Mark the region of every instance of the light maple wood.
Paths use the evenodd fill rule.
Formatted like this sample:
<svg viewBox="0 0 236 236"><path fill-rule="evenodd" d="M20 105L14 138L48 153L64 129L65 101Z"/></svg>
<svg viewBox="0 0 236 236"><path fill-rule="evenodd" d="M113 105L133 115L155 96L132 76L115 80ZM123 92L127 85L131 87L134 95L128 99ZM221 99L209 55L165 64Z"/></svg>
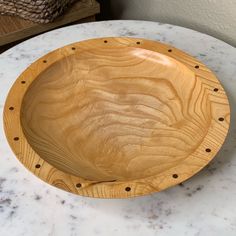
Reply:
<svg viewBox="0 0 236 236"><path fill-rule="evenodd" d="M156 42L142 39L126 38L100 38L81 42L61 48L48 54L34 63L17 79L8 96L4 112L4 125L8 141L19 160L31 171L49 184L80 195L105 198L122 198L142 195L159 191L184 181L199 171L213 158L220 148L226 136L230 120L230 111L227 97L223 88L212 72L205 66L194 58L175 48Z"/></svg>

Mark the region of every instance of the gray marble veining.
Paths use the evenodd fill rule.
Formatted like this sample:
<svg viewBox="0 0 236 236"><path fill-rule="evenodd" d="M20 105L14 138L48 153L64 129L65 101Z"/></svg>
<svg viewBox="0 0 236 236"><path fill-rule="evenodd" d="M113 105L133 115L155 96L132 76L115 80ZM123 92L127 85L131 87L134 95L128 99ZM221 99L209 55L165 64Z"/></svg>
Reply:
<svg viewBox="0 0 236 236"><path fill-rule="evenodd" d="M67 236L91 236L95 235L110 236L130 236L163 235L173 236L180 235L195 236L200 235L219 236L223 235L232 236L236 235L236 119L236 48L207 35L184 28L171 25L141 21L109 21L76 25L52 31L23 42L0 55L0 150L0 236L30 236L34 235ZM43 182L28 171L19 163L10 149L5 138L2 122L2 112L7 93L15 80L23 70L35 60L52 50L67 44L81 40L104 36L120 36L137 37L155 40L170 44L187 52L196 57L214 71L225 88L229 96L232 114L230 131L227 140L215 159L203 170L192 178L182 184L162 192L143 197L128 199L112 200L87 198L74 195L55 188Z"/></svg>

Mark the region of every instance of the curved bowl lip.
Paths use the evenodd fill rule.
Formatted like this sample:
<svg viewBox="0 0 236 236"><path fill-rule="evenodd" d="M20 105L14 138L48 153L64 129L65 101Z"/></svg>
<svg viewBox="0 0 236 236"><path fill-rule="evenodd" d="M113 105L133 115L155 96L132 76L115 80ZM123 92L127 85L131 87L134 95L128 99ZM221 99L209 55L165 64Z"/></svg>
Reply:
<svg viewBox="0 0 236 236"><path fill-rule="evenodd" d="M212 71L199 61L182 51L172 46L155 41L148 40L141 38L117 37L103 37L101 38L91 39L70 44L55 50L38 59L33 63L18 77L8 93L4 108L4 129L9 144L19 161L29 170L38 177L51 185L75 194L92 197L103 198L125 198L139 196L157 192L178 184L189 178L198 172L209 163L220 149L223 144L228 132L230 121L230 109L228 99L223 87ZM224 122L219 122L218 117L212 117L211 124L202 142L194 152L176 166L156 175L134 180L109 182L103 182L91 181L63 172L50 164L39 156L32 148L28 142L22 130L20 117L22 101L26 92L32 83L40 74L54 63L66 57L84 50L83 48L90 47L92 40L94 47L105 47L109 46L130 47L142 48L160 53L172 58L183 64L194 72L196 79L202 80L209 90L210 96L218 92L217 96L221 98L221 104L215 103L213 104L218 107L221 112L220 116L224 118ZM205 151L210 147L210 152Z"/></svg>

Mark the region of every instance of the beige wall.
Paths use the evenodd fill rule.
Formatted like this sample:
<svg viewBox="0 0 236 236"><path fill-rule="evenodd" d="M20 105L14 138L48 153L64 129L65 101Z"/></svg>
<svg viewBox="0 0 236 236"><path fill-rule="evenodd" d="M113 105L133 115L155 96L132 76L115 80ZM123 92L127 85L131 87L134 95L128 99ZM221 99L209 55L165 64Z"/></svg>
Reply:
<svg viewBox="0 0 236 236"><path fill-rule="evenodd" d="M113 18L118 19L137 19L157 21L167 23L183 26L194 29L198 31L206 33L225 41L234 46L236 46L236 0L111 0L111 5Z"/></svg>

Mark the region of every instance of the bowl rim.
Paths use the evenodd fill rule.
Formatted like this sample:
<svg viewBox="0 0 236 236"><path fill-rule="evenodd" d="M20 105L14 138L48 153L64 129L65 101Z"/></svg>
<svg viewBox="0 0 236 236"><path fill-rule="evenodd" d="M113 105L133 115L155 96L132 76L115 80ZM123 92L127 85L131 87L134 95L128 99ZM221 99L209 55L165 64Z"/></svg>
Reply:
<svg viewBox="0 0 236 236"><path fill-rule="evenodd" d="M189 178L198 172L210 162L220 149L227 135L230 122L230 109L227 96L220 82L209 68L195 58L180 50L172 46L155 41L140 38L118 37L102 37L73 43L57 49L43 56L30 65L16 80L9 92L5 103L3 115L4 128L6 137L11 148L20 162L35 175L51 185L59 188L79 195L100 198L125 198L144 195L160 191L180 183ZM91 46L91 40L94 47L108 47L112 46L141 48L157 52L176 60L188 67L195 74L195 78L201 80L209 91L208 92L211 100L220 112L220 118L223 117L223 122L219 120L219 115L211 118L211 124L198 148L181 163L156 175L134 180L122 181L106 181L102 182L86 180L82 178L62 171L53 166L39 156L33 149L28 142L21 127L21 107L24 96L33 81L44 71L54 63L68 56L78 53ZM220 103L217 103L218 99L220 99Z"/></svg>

